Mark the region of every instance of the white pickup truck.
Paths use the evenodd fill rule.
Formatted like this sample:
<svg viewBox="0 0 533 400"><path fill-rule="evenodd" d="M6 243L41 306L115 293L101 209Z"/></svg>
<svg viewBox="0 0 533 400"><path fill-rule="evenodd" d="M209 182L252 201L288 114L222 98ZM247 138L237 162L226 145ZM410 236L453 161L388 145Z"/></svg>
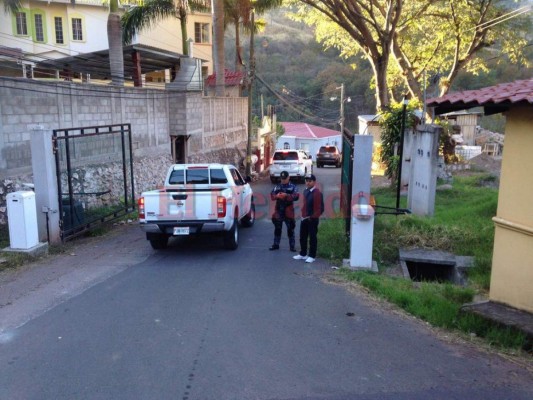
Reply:
<svg viewBox="0 0 533 400"><path fill-rule="evenodd" d="M138 200L138 209L140 226L154 249L161 249L166 247L170 237L214 232L219 232L223 235L225 249L234 250L238 247L239 234L238 229L240 224L245 227L252 227L255 221L255 208L252 189L249 183L251 178L244 179L234 166L221 164L175 164L170 167L165 180L164 188L143 192Z"/></svg>

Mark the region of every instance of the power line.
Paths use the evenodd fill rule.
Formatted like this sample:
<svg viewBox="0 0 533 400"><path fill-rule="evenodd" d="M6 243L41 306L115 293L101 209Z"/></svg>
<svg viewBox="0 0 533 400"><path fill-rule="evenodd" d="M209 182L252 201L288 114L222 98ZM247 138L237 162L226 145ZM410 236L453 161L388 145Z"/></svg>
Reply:
<svg viewBox="0 0 533 400"><path fill-rule="evenodd" d="M300 109L285 98L276 91L257 74L254 76L277 98L284 104L299 114L313 121L317 121L324 125L329 125L334 126L339 122L336 120L325 120L312 115Z"/></svg>

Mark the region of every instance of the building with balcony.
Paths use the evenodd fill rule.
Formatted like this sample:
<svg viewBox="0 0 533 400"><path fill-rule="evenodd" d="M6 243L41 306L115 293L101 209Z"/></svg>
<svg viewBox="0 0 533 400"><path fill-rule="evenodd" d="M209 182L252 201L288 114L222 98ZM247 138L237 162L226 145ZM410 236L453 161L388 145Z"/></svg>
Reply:
<svg viewBox="0 0 533 400"><path fill-rule="evenodd" d="M105 78L104 74L99 74L107 65L108 61L106 56L108 47L107 32L108 2L101 0L76 0L74 5L68 0L23 0L21 9L14 14L0 10L0 75L16 77L65 79L65 74L72 74L74 78L90 79L90 74ZM134 47L125 49L125 64L140 61L131 59L136 49L144 49L144 56L156 59L160 62L147 65L148 74L142 78L142 83L159 83L169 82L173 72L167 67L183 56L180 22L177 18L167 18L134 38L132 43ZM203 78L213 72L211 27L212 17L210 12L190 12L187 23L187 33L193 44L193 56L201 60ZM127 0L120 3L120 9L124 11L135 6L136 0ZM166 63L160 61L169 56ZM137 52L137 57L142 57L142 53ZM62 71L68 67L71 71ZM127 70L124 75L129 78Z"/></svg>

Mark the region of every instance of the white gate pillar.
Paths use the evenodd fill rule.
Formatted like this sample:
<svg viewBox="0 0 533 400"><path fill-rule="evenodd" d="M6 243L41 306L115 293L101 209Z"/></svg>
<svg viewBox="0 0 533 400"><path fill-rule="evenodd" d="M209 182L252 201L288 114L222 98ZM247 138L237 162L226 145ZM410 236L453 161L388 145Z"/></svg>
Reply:
<svg viewBox="0 0 533 400"><path fill-rule="evenodd" d="M52 138L52 131L46 130L40 126L35 126L31 133L31 152L34 187L36 199L38 230L39 240L44 241L48 240L50 244L57 244L61 242L59 222L60 221L57 183L55 159L53 151Z"/></svg>
<svg viewBox="0 0 533 400"><path fill-rule="evenodd" d="M354 150L351 209L352 211L350 229L350 269L360 269L377 271L377 266L372 260L374 220L374 210L370 204L371 171L373 144L373 136L369 135L354 135Z"/></svg>

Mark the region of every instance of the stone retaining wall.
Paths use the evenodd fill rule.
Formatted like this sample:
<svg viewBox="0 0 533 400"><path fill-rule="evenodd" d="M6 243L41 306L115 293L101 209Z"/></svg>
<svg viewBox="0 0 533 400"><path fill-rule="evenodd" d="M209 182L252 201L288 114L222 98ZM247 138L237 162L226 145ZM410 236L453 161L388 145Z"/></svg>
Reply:
<svg viewBox="0 0 533 400"><path fill-rule="evenodd" d="M124 88L67 82L47 83L32 80L0 77L0 224L6 224L6 194L25 189L24 183L33 183L30 141L32 130L39 129L45 130L130 123L132 132L133 163L136 194L162 184L169 166L172 162L170 137L177 135L188 136L187 146L188 162L214 162L238 164L242 159L245 152L247 135L247 98L208 98L197 92L183 92L138 88ZM80 167L77 173L85 176L84 182L107 180L114 193L113 181L122 179L122 168L112 161L104 162L100 160L95 164L88 163Z"/></svg>

